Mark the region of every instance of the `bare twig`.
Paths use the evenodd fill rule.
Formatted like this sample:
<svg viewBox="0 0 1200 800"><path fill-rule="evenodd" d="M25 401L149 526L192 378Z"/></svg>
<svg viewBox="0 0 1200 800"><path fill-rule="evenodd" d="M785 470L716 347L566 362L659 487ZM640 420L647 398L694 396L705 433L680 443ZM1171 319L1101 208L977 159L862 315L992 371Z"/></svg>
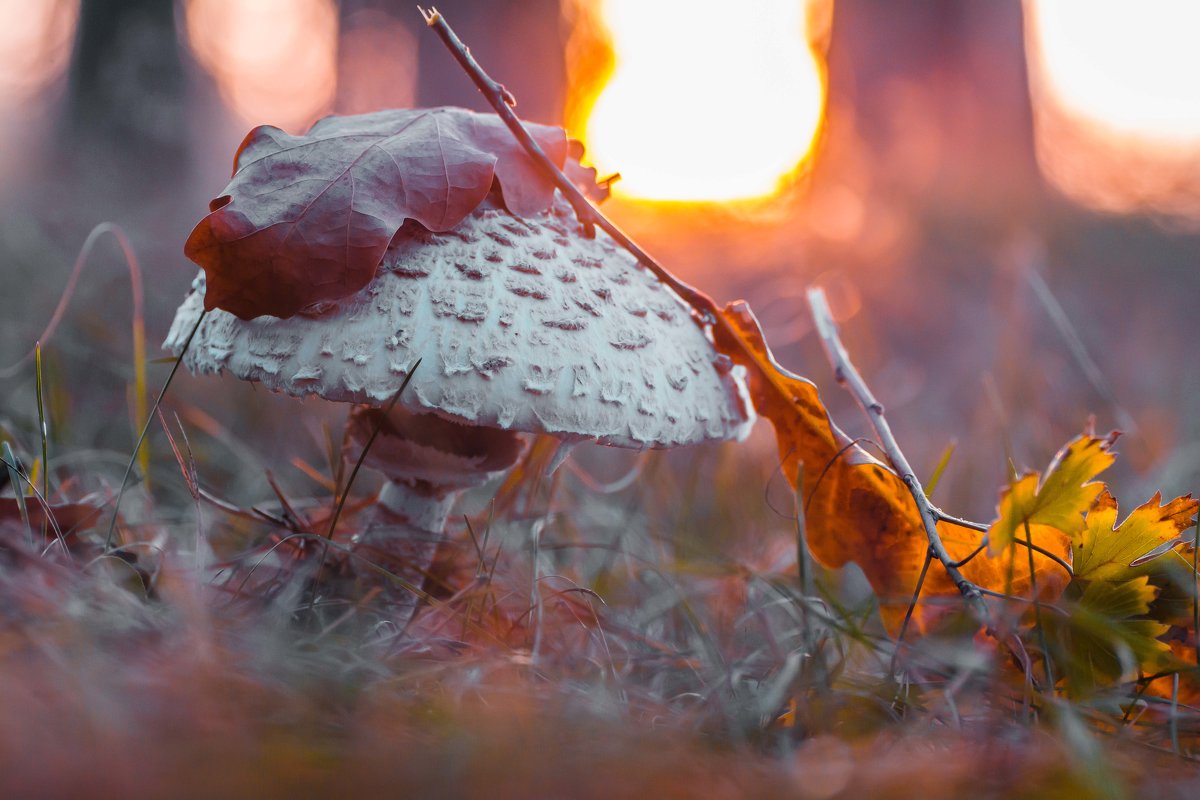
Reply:
<svg viewBox="0 0 1200 800"><path fill-rule="evenodd" d="M545 172L552 175L558 168L511 110L517 105L515 97L501 84L490 77L474 58L470 51L446 22L436 8L425 9L417 6L428 26L437 34L520 143ZM560 185L565 197L571 204L589 239L594 236L595 215L588 202L579 190L569 191ZM574 185L567 181L573 190Z"/></svg>
<svg viewBox="0 0 1200 800"><path fill-rule="evenodd" d="M964 557L954 562L954 566L961 567L967 564L983 552L987 546L987 537L984 537L976 548Z"/></svg>
<svg viewBox="0 0 1200 800"><path fill-rule="evenodd" d="M944 521L952 525L987 534L989 529L988 525L969 520L951 515L934 506L933 509L934 515L938 521Z"/></svg>
<svg viewBox="0 0 1200 800"><path fill-rule="evenodd" d="M819 287L808 290L808 298L818 333L838 381L847 386L868 417L888 457L900 478L910 490L921 518L932 554L942 565L945 571L979 619L986 622L988 618L988 611L979 587L966 579L946 549L936 528L938 514L929 500L920 482L897 443L884 414L884 408L875 398L861 376L853 365L838 335L837 328L824 293Z"/></svg>
<svg viewBox="0 0 1200 800"><path fill-rule="evenodd" d="M890 673L894 675L896 662L904 637L919 600L921 590L933 557L932 549L926 551L926 555L916 583L910 603L907 608L902 624L896 638L896 646L893 653Z"/></svg>
<svg viewBox="0 0 1200 800"><path fill-rule="evenodd" d="M418 7L426 23L439 37L517 139L570 203L588 235L592 235L594 227L599 227L691 306L702 323L710 324L722 322L712 299L700 291L675 277L594 207L576 186L544 152L512 110L516 103L515 98L503 86L488 75L436 8L425 9Z"/></svg>

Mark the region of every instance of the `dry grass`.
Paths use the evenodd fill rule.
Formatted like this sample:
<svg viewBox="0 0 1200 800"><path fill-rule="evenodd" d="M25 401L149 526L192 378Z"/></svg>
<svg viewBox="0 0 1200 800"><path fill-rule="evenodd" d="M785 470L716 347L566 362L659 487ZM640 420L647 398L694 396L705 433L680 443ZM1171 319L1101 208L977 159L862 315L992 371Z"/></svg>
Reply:
<svg viewBox="0 0 1200 800"><path fill-rule="evenodd" d="M149 465L123 501L118 552L103 547L111 506L90 529L73 532L70 556L12 515L0 518L0 792L14 797L385 795L523 797L991 797L1192 796L1200 780L1194 762L1170 751L1195 747L1200 711L1184 702L1172 712L1163 680L1132 706L1130 684L1073 704L1031 692L1020 665L955 623L899 653L882 632L875 603L856 571L817 574L812 597L799 592L791 495L765 424L747 444L641 455L595 448L582 450L554 476L533 459L508 483L468 496L428 583L429 600L409 632L400 636L380 605L334 567L316 575L309 537L292 537L264 560L263 553L293 531L267 521L281 510L273 484L323 533L331 510L329 442L339 441L341 417L329 404L297 403L232 381L181 377L166 398L164 419L179 458L158 423L151 432ZM55 502L112 498L128 460L127 385L141 386L128 360L97 355L125 351L94 303L75 323L84 333L46 349L42 393L52 438L42 441L32 366L9 391L0 434ZM977 436L959 447L947 475L954 507L990 508L997 483L987 469L1003 460ZM925 390L901 428L930 471L944 447L957 395ZM1062 442L1061 430L1039 423L1059 396L1049 391L1030 407L1013 406L1012 432L1050 453ZM879 334L866 353L912 353L920 348L889 338L912 315L869 296ZM961 384L979 368L977 349L945 336L958 361L942 357L938 381ZM1029 335L1007 348L1033 359L1058 352ZM980 393L963 391L960 402L993 426ZM343 539L353 531L363 504L351 501L340 525ZM194 499L192 480L237 511ZM825 368L811 340L806 373ZM1023 377L1062 373L1022 362ZM374 484L364 475L353 494L368 501ZM1029 389L1015 378L1000 385L1006 395ZM149 381L153 389L168 368L158 364ZM1154 354L1131 337L1131 352ZM47 444L51 471L40 468Z"/></svg>
<svg viewBox="0 0 1200 800"><path fill-rule="evenodd" d="M1037 703L1002 656L977 645L969 630L932 637L903 655L894 674L892 644L881 635L873 602L851 575L818 574L819 597L802 598L797 588L793 523L771 474L770 442L637 457L594 450L551 477L531 463L490 503L491 486L463 502L470 521L456 525L427 585L432 597L405 636L387 622L387 612L328 569L314 589L312 557L267 560L244 582L248 569L286 530L191 501L184 476L192 464L177 430L183 473L159 430L151 477L154 500L139 486L130 494L120 559L102 549L106 521L70 534L71 557L55 546L30 548L20 519L4 520L0 548L0 678L6 687L0 711L0 781L8 796L234 796L359 795L531 797L803 797L1120 796L1127 787L1183 796L1194 773L1190 765L1164 752L1165 724L1153 708L1134 726L1115 725L1098 709ZM52 470L51 491L74 499L115 467L98 461ZM319 492L291 503L322 519L332 500ZM41 445L32 437L11 436L25 464ZM187 443L202 454L211 452L210 436L191 427ZM208 487L210 469L200 460L195 474ZM349 505L343 536L357 519ZM213 564L236 553L224 570Z"/></svg>

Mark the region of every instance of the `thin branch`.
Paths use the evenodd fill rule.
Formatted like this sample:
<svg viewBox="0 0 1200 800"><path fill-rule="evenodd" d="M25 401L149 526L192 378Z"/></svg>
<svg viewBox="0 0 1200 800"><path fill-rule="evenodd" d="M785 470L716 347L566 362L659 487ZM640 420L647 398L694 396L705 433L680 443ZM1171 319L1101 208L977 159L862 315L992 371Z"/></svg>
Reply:
<svg viewBox="0 0 1200 800"><path fill-rule="evenodd" d="M884 414L884 408L875 398L859 373L853 365L840 339L824 292L819 287L808 290L808 299L819 335L838 382L846 385L866 414L894 468L911 493L918 509L931 551L978 618L985 623L988 619L988 611L980 588L965 577L947 551L936 528L937 515L920 482L897 443Z"/></svg>
<svg viewBox="0 0 1200 800"><path fill-rule="evenodd" d="M896 644L892 658L890 674L895 675L896 661L907 630L918 603L921 591L927 575L928 570L933 558L932 549L926 551L926 555L910 602L906 610L905 616L896 638Z"/></svg>
<svg viewBox="0 0 1200 800"><path fill-rule="evenodd" d="M678 279L646 252L594 207L578 188L544 152L511 109L517 104L511 93L487 74L436 8L425 9L418 7L427 25L434 31L521 144L569 202L589 236L593 234L593 227L599 227L691 306L701 323L721 325L722 321L711 298L695 288Z"/></svg>
<svg viewBox="0 0 1200 800"><path fill-rule="evenodd" d="M950 524L979 532L986 533L989 531L989 526L985 524L976 522L948 514L937 507L933 507L933 514L938 521L944 521Z"/></svg>
<svg viewBox="0 0 1200 800"><path fill-rule="evenodd" d="M971 561L986 549L987 545L987 538L985 537L974 550L966 556L959 560L954 562L954 567L962 567Z"/></svg>

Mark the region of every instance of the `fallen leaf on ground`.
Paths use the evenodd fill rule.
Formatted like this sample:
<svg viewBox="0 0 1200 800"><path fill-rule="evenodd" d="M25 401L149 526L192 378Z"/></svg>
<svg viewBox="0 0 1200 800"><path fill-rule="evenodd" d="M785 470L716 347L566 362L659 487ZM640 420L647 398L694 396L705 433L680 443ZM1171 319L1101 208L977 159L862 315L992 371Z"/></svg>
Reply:
<svg viewBox="0 0 1200 800"><path fill-rule="evenodd" d="M67 533L75 529L88 527L97 520L102 510L101 506L89 503L66 503L62 504L51 504L50 509L51 516L61 532ZM35 498L25 498L25 506L30 526L38 530L48 521L44 507ZM22 522L19 505L15 498L0 498L0 523Z"/></svg>

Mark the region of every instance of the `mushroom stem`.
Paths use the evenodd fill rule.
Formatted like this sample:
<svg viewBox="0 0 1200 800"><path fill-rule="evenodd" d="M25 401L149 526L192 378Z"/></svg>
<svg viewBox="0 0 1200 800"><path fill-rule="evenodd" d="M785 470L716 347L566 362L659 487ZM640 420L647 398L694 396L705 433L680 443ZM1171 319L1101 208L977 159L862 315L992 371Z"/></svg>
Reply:
<svg viewBox="0 0 1200 800"><path fill-rule="evenodd" d="M457 497L461 492L453 491L434 496L413 489L401 481L391 480L382 488L378 498L378 505L387 511L390 515L404 519L413 526L431 531L441 532Z"/></svg>
<svg viewBox="0 0 1200 800"><path fill-rule="evenodd" d="M388 478L362 531L353 540L357 554L399 579L385 583L384 595L392 621L402 629L415 613L423 586L455 501L465 490L482 484L512 467L524 450L524 438L517 433L453 422L433 414L412 412L396 407L387 412L367 406L358 406L351 412L343 454L355 459L370 437L370 431L379 431L363 463L383 473Z"/></svg>
<svg viewBox="0 0 1200 800"><path fill-rule="evenodd" d="M400 480L389 480L384 486L364 528L354 539L353 545L357 554L399 580L385 583L384 592L390 619L401 628L405 627L414 615L421 597L421 591L442 538L446 520L461 490L431 494Z"/></svg>

